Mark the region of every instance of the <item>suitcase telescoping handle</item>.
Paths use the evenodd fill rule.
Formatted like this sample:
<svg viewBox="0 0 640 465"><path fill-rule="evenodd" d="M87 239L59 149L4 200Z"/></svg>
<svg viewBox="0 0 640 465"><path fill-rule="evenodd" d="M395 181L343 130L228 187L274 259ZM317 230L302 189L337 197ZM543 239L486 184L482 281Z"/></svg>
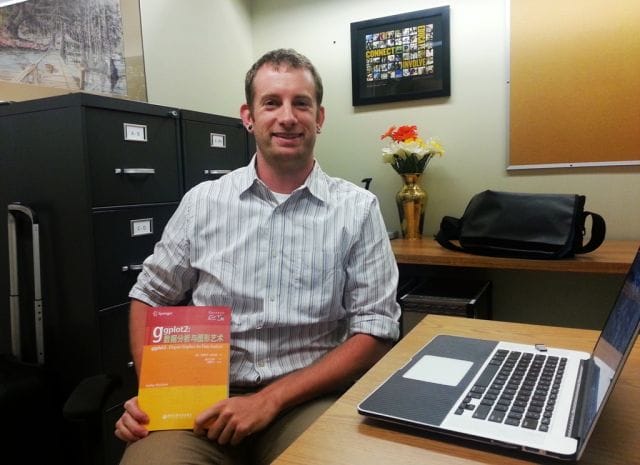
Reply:
<svg viewBox="0 0 640 465"><path fill-rule="evenodd" d="M18 255L18 237L16 229L16 219L18 215L25 215L31 223L33 267L34 319L37 364L44 364L43 308L42 303L41 270L39 234L39 226L35 212L29 207L16 203L8 204L8 236L10 280L10 309L11 341L12 353L18 360L22 360L21 340L20 309L18 275L19 270Z"/></svg>

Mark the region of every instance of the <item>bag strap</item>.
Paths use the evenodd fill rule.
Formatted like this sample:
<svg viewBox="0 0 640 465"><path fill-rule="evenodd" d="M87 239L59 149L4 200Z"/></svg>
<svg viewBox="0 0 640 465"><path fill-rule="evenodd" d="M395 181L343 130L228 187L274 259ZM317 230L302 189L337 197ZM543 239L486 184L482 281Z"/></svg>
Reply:
<svg viewBox="0 0 640 465"><path fill-rule="evenodd" d="M450 216L444 216L441 221L440 228L434 239L441 245L449 250L460 251L464 251L463 248L451 242L452 239L458 240L460 236L461 220Z"/></svg>
<svg viewBox="0 0 640 465"><path fill-rule="evenodd" d="M583 245L581 243L574 253L588 253L598 248L604 241L606 233L606 224L604 218L600 215L586 210L583 214L582 222L584 225L585 220L590 216L592 220L591 234L588 243Z"/></svg>

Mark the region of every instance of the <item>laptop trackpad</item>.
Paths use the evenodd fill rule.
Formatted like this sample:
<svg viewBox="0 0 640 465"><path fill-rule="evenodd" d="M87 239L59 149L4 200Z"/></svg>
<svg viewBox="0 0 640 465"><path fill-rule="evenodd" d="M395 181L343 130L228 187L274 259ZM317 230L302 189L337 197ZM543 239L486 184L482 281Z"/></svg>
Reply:
<svg viewBox="0 0 640 465"><path fill-rule="evenodd" d="M408 370L404 373L403 377L415 380L451 386L457 386L474 363L469 361L451 358L428 355L425 355L420 359Z"/></svg>
<svg viewBox="0 0 640 465"><path fill-rule="evenodd" d="M373 416L393 419L416 425L440 425L459 398L464 393L472 379L478 372L495 347L497 342L446 335L438 335L416 353L410 362L396 372L359 404L359 412Z"/></svg>

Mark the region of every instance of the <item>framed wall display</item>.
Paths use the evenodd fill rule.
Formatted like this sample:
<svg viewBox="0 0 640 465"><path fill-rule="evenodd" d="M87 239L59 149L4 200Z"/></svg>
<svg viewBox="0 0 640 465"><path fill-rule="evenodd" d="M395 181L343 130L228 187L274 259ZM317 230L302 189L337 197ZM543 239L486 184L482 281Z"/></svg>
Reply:
<svg viewBox="0 0 640 465"><path fill-rule="evenodd" d="M0 90L4 100L21 100L80 91L143 101L147 100L139 0L30 0L0 8Z"/></svg>
<svg viewBox="0 0 640 465"><path fill-rule="evenodd" d="M352 95L353 106L396 101L446 96L450 96L449 5L402 14L351 23Z"/></svg>

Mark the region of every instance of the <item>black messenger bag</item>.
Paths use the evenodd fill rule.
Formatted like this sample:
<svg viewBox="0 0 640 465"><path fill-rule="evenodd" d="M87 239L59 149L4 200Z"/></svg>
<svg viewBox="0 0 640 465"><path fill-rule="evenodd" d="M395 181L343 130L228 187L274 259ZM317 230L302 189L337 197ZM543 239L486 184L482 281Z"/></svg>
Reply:
<svg viewBox="0 0 640 465"><path fill-rule="evenodd" d="M537 259L555 259L566 258L593 251L604 242L606 227L603 217L595 213L584 210L586 196L570 194L553 194L517 193L486 190L472 197L461 218L446 216L441 220L440 229L435 238L442 246L448 249L490 256ZM587 233L585 226L590 216L591 220L588 243L583 243Z"/></svg>

